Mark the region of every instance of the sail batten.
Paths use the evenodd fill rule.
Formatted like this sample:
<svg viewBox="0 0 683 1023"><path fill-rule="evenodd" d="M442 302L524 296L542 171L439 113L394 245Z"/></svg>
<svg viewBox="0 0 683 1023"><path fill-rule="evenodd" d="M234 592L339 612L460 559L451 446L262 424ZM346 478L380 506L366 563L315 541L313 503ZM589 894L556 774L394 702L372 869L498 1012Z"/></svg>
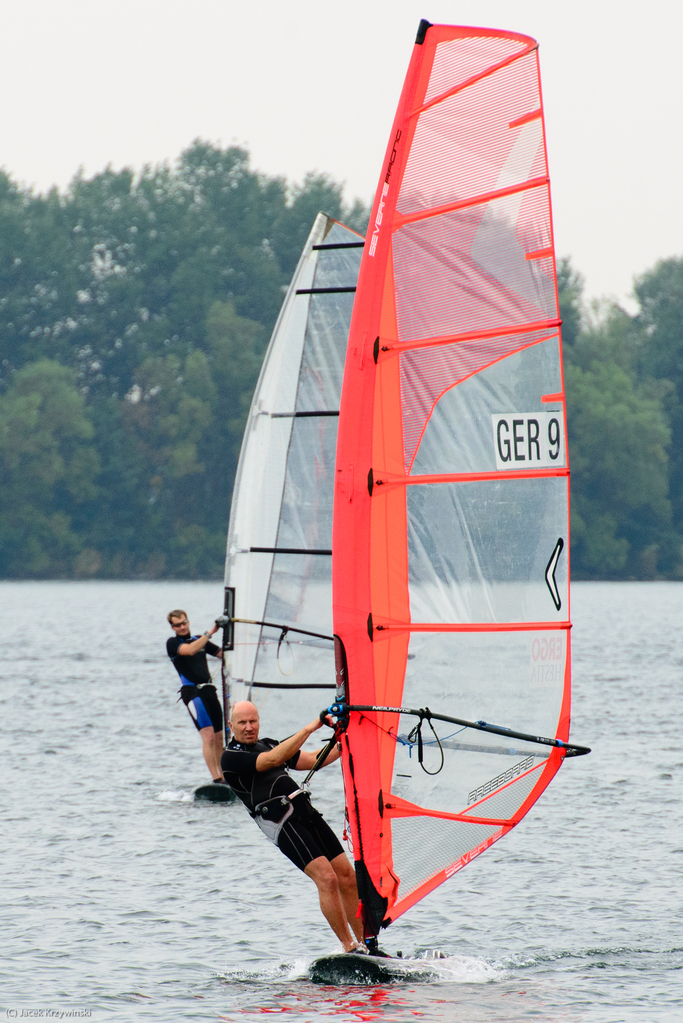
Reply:
<svg viewBox="0 0 683 1023"><path fill-rule="evenodd" d="M518 34L422 23L388 143L362 259L347 352L340 408L332 549L334 631L345 654L344 691L348 721L343 756L346 793L366 933L371 937L518 824L550 782L567 755L581 755L583 748L568 746L570 706L569 487L559 313L538 54L535 40ZM398 717L407 706L430 708L429 725L401 733ZM509 746L510 766L501 763L501 739L473 731L486 721L503 721L497 735L518 736ZM538 759L538 741L552 745L550 754ZM465 733L453 733L452 721L462 722Z"/></svg>
<svg viewBox="0 0 683 1023"><path fill-rule="evenodd" d="M562 321L558 319L551 319L537 323L518 325L507 325L493 329L465 332L461 334L425 339L413 339L400 342L395 342L386 347L381 343L383 339L379 339L378 353L391 352L397 353L420 348L437 347L469 341L489 339L527 333L535 335L553 328L560 328ZM538 341L548 339L548 334L536 337Z"/></svg>
<svg viewBox="0 0 683 1023"><path fill-rule="evenodd" d="M560 477L569 475L568 467L553 469L513 469L506 472L437 474L426 476L415 475L411 476L393 476L387 475L380 479L374 480L374 486L403 486L426 485L449 482L468 482L491 481L501 479L534 479Z"/></svg>
<svg viewBox="0 0 683 1023"><path fill-rule="evenodd" d="M394 220L393 230L397 231L409 224L417 223L430 218L484 204L499 199L520 194L533 189L549 185L549 177L542 177L475 196L459 201L409 214L397 215ZM542 254L546 255L553 250L545 249ZM539 253L534 253L532 258L538 258ZM530 258L530 254L526 254L526 259Z"/></svg>
<svg viewBox="0 0 683 1023"><path fill-rule="evenodd" d="M560 630L569 630L572 626L570 621L520 622L488 622L444 623L436 622L416 623L407 621L403 622L380 622L374 622L374 630L378 632L389 631L425 632L433 633L442 632L506 632Z"/></svg>

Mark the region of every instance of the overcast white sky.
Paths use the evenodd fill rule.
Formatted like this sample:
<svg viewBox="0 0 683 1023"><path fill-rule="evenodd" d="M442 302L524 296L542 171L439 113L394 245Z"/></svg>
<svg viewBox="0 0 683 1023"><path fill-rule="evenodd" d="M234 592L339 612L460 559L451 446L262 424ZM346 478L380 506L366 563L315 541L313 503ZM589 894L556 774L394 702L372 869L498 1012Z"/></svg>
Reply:
<svg viewBox="0 0 683 1023"><path fill-rule="evenodd" d="M173 160L195 137L249 148L254 169L300 181L308 170L324 172L345 183L347 197L372 197L419 20L510 29L532 35L539 40L558 255L569 255L586 279L586 294L626 300L634 277L661 258L683 253L681 69L683 6L679 0L477 0L261 0L252 3L227 0L18 0L3 7L3 57L0 66L0 163L17 180L44 190L53 184L66 185L81 164L88 176L110 163L116 168Z"/></svg>

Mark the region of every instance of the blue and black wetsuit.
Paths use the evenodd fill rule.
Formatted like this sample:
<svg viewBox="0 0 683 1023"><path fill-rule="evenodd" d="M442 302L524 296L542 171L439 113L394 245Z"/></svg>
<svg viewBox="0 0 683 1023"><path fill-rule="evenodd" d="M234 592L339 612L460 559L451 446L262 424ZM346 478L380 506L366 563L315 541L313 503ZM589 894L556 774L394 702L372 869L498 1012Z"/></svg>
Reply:
<svg viewBox="0 0 683 1023"><path fill-rule="evenodd" d="M213 727L214 732L221 732L223 728L223 715L219 700L209 672L206 657L207 653L218 654L221 649L215 644L208 640L203 649L192 655L179 655L178 650L181 645L193 642L198 636L183 637L175 635L167 640L166 649L181 679L180 695L190 714L197 730L209 726Z"/></svg>
<svg viewBox="0 0 683 1023"><path fill-rule="evenodd" d="M221 756L221 768L228 783L258 822L257 807L270 802L278 813L279 797L290 796L300 790L286 768L295 768L299 758L298 751L284 765L260 772L256 768L256 761L260 753L269 751L279 744L277 740L265 737L250 745L237 743L233 737ZM302 871L314 859L324 855L329 862L344 852L341 843L320 813L312 806L308 795L303 793L292 798L292 810L273 839L278 848Z"/></svg>

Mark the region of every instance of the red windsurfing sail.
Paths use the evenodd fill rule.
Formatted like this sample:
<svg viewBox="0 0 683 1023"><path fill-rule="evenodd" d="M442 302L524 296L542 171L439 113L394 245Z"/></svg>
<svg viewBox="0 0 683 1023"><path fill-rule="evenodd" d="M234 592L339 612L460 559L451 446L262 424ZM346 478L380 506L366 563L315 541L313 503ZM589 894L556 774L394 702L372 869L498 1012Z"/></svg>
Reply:
<svg viewBox="0 0 683 1023"><path fill-rule="evenodd" d="M363 253L346 358L338 437L333 535L333 604L341 699L348 705L343 761L346 795L367 936L380 930L516 825L552 779L568 751L570 708L568 528L569 487L557 291L537 43L528 37L499 31L431 25L422 22L391 133Z"/></svg>

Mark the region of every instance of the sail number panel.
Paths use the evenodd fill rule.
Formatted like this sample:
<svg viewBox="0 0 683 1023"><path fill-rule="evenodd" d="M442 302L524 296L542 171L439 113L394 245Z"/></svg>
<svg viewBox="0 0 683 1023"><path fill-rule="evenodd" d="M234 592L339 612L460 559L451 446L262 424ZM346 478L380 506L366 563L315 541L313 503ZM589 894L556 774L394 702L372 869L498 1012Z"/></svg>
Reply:
<svg viewBox="0 0 683 1023"><path fill-rule="evenodd" d="M563 416L556 412L542 412L516 413L495 414L491 417L497 469L504 470L563 466L565 446Z"/></svg>

